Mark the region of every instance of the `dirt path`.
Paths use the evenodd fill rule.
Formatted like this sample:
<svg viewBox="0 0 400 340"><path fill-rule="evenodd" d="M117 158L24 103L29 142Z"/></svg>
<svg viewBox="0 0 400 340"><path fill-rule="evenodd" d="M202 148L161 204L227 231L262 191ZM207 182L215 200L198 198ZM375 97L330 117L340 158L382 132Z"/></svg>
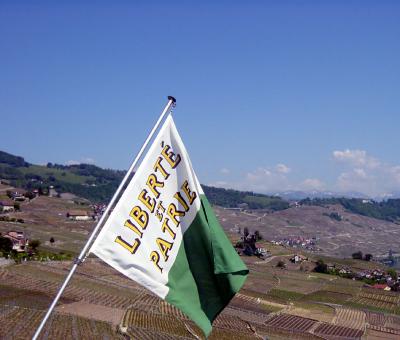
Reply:
<svg viewBox="0 0 400 340"><path fill-rule="evenodd" d="M278 257L289 257L293 256L293 254L289 254L287 255L276 255L269 257L262 261L257 261L253 263L258 265L261 264L266 264L273 260L274 259Z"/></svg>
<svg viewBox="0 0 400 340"><path fill-rule="evenodd" d="M92 304L84 302L74 302L74 303L59 305L55 310L60 313L69 314L75 315L91 319L102 321L109 322L115 325L119 325L123 316L125 311L122 309L114 308Z"/></svg>

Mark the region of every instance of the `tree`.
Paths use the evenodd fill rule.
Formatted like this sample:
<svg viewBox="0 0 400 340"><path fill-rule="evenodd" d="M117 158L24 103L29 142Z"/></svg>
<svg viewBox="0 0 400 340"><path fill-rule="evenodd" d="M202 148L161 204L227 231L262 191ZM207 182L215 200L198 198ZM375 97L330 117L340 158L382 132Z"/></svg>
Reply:
<svg viewBox="0 0 400 340"><path fill-rule="evenodd" d="M0 236L0 251L1 251L5 253L9 253L12 249L13 245L12 241L8 238Z"/></svg>
<svg viewBox="0 0 400 340"><path fill-rule="evenodd" d="M285 268L286 266L285 262L283 260L279 260L278 264L277 262L277 267L280 268Z"/></svg>
<svg viewBox="0 0 400 340"><path fill-rule="evenodd" d="M30 200L36 197L36 196L33 192L29 191L28 191L23 195L26 197Z"/></svg>
<svg viewBox="0 0 400 340"><path fill-rule="evenodd" d="M360 251L353 253L352 256L353 259L361 260L363 259L363 255L361 251Z"/></svg>
<svg viewBox="0 0 400 340"><path fill-rule="evenodd" d="M364 259L366 261L371 261L373 257L373 255L371 254L365 254Z"/></svg>
<svg viewBox="0 0 400 340"><path fill-rule="evenodd" d="M327 263L326 265L322 259L319 259L316 263L316 267L314 269L315 272L323 273L327 273L328 272L328 268Z"/></svg>
<svg viewBox="0 0 400 340"><path fill-rule="evenodd" d="M259 241L263 239L263 238L259 231L257 229L254 233L254 234L256 241Z"/></svg>
<svg viewBox="0 0 400 340"><path fill-rule="evenodd" d="M34 251L36 251L36 250L40 245L41 244L40 240L34 239L32 240L30 240L29 244L30 248Z"/></svg>
<svg viewBox="0 0 400 340"><path fill-rule="evenodd" d="M51 244L54 244L55 240L52 236L49 241L50 241Z"/></svg>
<svg viewBox="0 0 400 340"><path fill-rule="evenodd" d="M387 270L387 273L391 276L393 280L397 280L398 275L395 269L391 268Z"/></svg>
<svg viewBox="0 0 400 340"><path fill-rule="evenodd" d="M333 212L329 214L329 216L330 218L335 220L338 221L342 221L342 216L340 215L336 212Z"/></svg>

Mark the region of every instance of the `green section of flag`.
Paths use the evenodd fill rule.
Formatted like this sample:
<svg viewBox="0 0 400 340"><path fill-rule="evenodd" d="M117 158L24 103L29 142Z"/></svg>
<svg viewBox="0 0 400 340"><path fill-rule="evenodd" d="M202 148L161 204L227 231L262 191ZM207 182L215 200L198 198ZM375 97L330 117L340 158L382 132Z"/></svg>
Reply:
<svg viewBox="0 0 400 340"><path fill-rule="evenodd" d="M201 196L201 208L190 226L183 235L183 240L180 246L177 257L169 273L168 282L169 292L165 299L181 310L188 316L202 329L206 336L210 335L212 322L242 286L246 279L248 272L247 268L238 255L222 229L206 197Z"/></svg>

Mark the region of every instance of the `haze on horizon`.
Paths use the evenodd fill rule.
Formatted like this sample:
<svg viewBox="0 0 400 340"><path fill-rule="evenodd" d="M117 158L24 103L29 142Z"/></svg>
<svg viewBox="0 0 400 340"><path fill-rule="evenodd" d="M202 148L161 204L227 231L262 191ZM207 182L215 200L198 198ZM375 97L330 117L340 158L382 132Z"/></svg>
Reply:
<svg viewBox="0 0 400 340"><path fill-rule="evenodd" d="M166 102L167 94L178 98L174 118L202 183L257 192L278 192L290 190L347 192L354 191L374 197L400 192L400 169L398 128L400 124L399 100L400 80L400 3L393 1L248 1L225 1L190 4L181 1L151 2L101 1L97 2L1 1L0 6L0 111L1 119L0 150L22 156L32 163L59 163L90 162L107 168L126 169Z"/></svg>

